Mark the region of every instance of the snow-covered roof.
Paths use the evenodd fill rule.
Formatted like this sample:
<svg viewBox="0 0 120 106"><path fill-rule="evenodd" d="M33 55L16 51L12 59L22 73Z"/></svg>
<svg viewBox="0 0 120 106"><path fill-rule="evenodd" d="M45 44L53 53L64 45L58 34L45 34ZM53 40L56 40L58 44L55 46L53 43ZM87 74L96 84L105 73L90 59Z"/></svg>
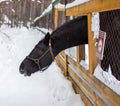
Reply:
<svg viewBox="0 0 120 106"><path fill-rule="evenodd" d="M0 3L4 1L9 1L7 0L0 0Z"/></svg>
<svg viewBox="0 0 120 106"><path fill-rule="evenodd" d="M50 14L48 13L52 12L52 4L50 4L39 17L35 18L34 21L35 22L47 14Z"/></svg>
<svg viewBox="0 0 120 106"><path fill-rule="evenodd" d="M55 4L55 8L65 8L65 5L60 3L59 2L56 6Z"/></svg>
<svg viewBox="0 0 120 106"><path fill-rule="evenodd" d="M60 2L62 0L52 0L51 4L47 7L39 17L35 18L33 22L35 22L46 15L52 12L54 6Z"/></svg>
<svg viewBox="0 0 120 106"><path fill-rule="evenodd" d="M66 5L66 8L70 8L84 3L90 1L88 0L75 0L75 1Z"/></svg>
<svg viewBox="0 0 120 106"><path fill-rule="evenodd" d="M62 1L60 0L52 0L51 4L48 6L40 16L34 19L34 23L41 18L48 14L52 12L53 6L56 8L65 8L65 5L64 5L58 2ZM72 8L70 7L76 6L89 1L90 0L75 0L75 1L66 5L66 8Z"/></svg>

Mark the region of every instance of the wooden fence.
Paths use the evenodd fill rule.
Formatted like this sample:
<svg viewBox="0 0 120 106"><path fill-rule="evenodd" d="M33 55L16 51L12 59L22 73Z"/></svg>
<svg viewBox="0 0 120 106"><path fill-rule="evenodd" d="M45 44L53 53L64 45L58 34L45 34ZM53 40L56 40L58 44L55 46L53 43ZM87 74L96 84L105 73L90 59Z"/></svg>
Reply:
<svg viewBox="0 0 120 106"><path fill-rule="evenodd" d="M64 75L69 79L72 81L74 89L75 89L76 93L79 93L86 106L91 106L95 105L100 106L120 106L120 96L118 95L114 92L108 87L96 78L93 75L94 70L98 62L96 55L96 51L95 42L96 41L93 37L93 33L91 30L91 24L92 12L100 12L118 9L120 9L120 0L112 1L114 0L90 0L90 1L80 5L66 9L66 17L67 16L78 16L87 15L88 19L88 34L89 44L88 42L89 50L89 70L87 70L80 65L80 60L81 60L85 57L84 52L84 46L78 46L76 47L77 53L76 52L77 61L73 60L70 56L66 55L64 51L63 51L56 57L56 61L57 63L63 71ZM55 23L55 29L58 25L58 17L59 11L65 11L64 9L56 9L55 12L55 20L54 25Z"/></svg>

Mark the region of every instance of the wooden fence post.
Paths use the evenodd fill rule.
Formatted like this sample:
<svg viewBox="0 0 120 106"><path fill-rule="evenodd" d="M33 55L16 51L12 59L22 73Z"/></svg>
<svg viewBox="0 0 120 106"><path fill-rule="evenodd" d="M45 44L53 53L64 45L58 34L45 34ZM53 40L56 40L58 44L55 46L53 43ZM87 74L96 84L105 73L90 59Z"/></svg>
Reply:
<svg viewBox="0 0 120 106"><path fill-rule="evenodd" d="M65 55L65 68L64 75L67 76L68 76L68 57L69 56Z"/></svg>
<svg viewBox="0 0 120 106"><path fill-rule="evenodd" d="M55 12L54 15L54 28L55 30L58 26L58 10L56 9L53 11Z"/></svg>
<svg viewBox="0 0 120 106"><path fill-rule="evenodd" d="M96 41L93 36L93 32L91 30L91 23L92 25L91 21L92 17L92 13L89 13L88 16L88 37L89 51L89 71L92 75L97 64L96 50L95 43Z"/></svg>
<svg viewBox="0 0 120 106"><path fill-rule="evenodd" d="M85 46L83 45L78 46L76 47L76 51L77 63L79 64L81 60L84 60L85 58Z"/></svg>

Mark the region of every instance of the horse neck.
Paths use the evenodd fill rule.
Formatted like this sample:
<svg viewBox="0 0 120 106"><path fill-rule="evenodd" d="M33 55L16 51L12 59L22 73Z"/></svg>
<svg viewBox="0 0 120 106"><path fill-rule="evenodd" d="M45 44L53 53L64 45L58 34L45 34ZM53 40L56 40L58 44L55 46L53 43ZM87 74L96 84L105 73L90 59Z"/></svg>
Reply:
<svg viewBox="0 0 120 106"><path fill-rule="evenodd" d="M60 52L63 50L65 50L65 49L79 45L86 44L88 43L88 39L87 34L88 36L87 29L87 21L86 17L84 17L82 18L77 22L75 23L72 23L72 26L70 22L70 26L68 23L68 26L64 27L65 26L61 26L65 28L61 28L61 30L57 31L54 33L53 32L52 38L53 42L52 46L53 45L54 54L55 56Z"/></svg>

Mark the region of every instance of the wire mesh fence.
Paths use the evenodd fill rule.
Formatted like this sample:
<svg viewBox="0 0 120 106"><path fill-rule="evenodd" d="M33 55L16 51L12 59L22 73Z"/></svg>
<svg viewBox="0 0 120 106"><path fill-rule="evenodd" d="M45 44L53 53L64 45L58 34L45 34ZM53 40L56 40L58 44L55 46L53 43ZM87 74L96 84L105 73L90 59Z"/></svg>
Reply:
<svg viewBox="0 0 120 106"><path fill-rule="evenodd" d="M120 9L118 10L116 10L104 12L100 13L100 30L104 31L105 33L106 31L106 38L104 51L103 60L101 62L101 68L102 66L103 70L108 71L110 65L112 72L112 73L119 81L120 79Z"/></svg>

